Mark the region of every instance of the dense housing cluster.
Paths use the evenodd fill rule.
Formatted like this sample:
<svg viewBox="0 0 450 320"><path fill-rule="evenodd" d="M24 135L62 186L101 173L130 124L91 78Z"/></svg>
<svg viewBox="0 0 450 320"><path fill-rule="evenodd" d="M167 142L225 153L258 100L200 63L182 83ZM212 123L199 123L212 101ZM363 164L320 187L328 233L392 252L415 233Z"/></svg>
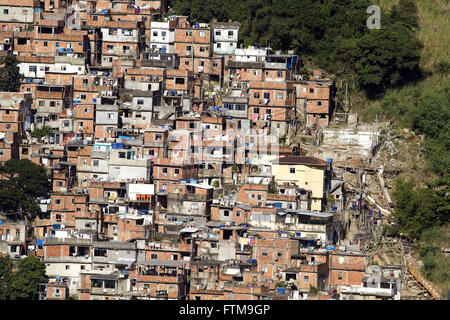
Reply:
<svg viewBox="0 0 450 320"><path fill-rule="evenodd" d="M166 16L165 1L115 1L23 0L19 2L0 0L0 52L16 56L23 77L19 92L0 92L0 161L27 159L48 169L51 176L52 190L48 198L38 200L42 213L33 221L31 237L27 234L25 222L3 214L0 226L0 252L17 259L30 254L37 256L45 263L50 282L42 287L42 299L68 299L70 295L83 299L210 299L214 300L261 299L306 299L311 290L319 290L323 299L356 294L374 297L397 297L397 280L391 281L395 269L372 268L368 275L366 255L360 250L360 243L345 247L339 245L345 230L341 213L346 204L342 179L335 171L326 150L316 157L305 154L292 138L301 123L309 127L327 127L334 107L334 82L316 71L310 80L299 73L302 63L294 53L282 54L269 48L242 47L239 42L239 23L231 21L191 24L186 16ZM41 138L31 135L37 129L50 131ZM374 274L380 281L372 282Z"/></svg>

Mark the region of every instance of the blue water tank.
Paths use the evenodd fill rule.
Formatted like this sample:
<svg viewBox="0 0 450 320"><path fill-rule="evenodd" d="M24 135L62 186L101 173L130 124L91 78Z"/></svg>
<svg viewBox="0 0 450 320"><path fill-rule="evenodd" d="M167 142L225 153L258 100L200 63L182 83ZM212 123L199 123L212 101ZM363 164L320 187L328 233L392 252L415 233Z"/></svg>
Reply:
<svg viewBox="0 0 450 320"><path fill-rule="evenodd" d="M166 49L164 46L162 49L161 47L161 52L164 53L166 53Z"/></svg>
<svg viewBox="0 0 450 320"><path fill-rule="evenodd" d="M282 207L282 203L281 202L278 202L274 203L274 206L277 208L281 208Z"/></svg>
<svg viewBox="0 0 450 320"><path fill-rule="evenodd" d="M333 160L332 158L328 158L327 160L330 165L332 164Z"/></svg>

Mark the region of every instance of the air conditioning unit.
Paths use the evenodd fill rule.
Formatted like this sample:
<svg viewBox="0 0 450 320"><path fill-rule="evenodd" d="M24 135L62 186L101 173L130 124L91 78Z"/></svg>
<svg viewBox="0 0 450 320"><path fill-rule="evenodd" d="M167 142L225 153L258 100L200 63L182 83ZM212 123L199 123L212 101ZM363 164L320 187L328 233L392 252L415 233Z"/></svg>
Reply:
<svg viewBox="0 0 450 320"><path fill-rule="evenodd" d="M5 38L5 44L10 44L11 43L11 39L9 38Z"/></svg>

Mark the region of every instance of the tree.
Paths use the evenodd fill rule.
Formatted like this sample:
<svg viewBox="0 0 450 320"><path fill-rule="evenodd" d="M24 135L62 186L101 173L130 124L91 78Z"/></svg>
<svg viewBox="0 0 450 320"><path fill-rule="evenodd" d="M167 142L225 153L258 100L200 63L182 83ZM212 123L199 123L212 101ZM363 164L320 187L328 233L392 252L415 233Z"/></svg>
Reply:
<svg viewBox="0 0 450 320"><path fill-rule="evenodd" d="M43 126L42 128L38 128L34 130L31 134L31 136L39 139L43 138L43 137L51 135L53 133L54 129L49 126Z"/></svg>
<svg viewBox="0 0 450 320"><path fill-rule="evenodd" d="M18 270L14 273L11 285L11 300L37 300L39 296L38 295L38 290L39 284L48 282L48 278L46 274L46 268L45 263L33 256L29 256L19 261L18 266Z"/></svg>
<svg viewBox="0 0 450 320"><path fill-rule="evenodd" d="M436 226L440 226L448 222L450 218L450 204L448 195L449 187L449 180L448 176L446 179L440 179L436 181L428 183L427 187L417 187L413 179L405 180L400 178L396 181L392 195L395 205L393 212L393 216L400 232L409 238L418 238L424 229Z"/></svg>
<svg viewBox="0 0 450 320"><path fill-rule="evenodd" d="M380 94L383 94L387 88L399 86L419 78L421 74L419 65L420 59L420 43L403 24L398 23L392 26L387 26L379 30L372 30L357 41L355 50L350 58L353 58L352 64L357 75L357 81L359 85L366 93L368 97L373 98Z"/></svg>
<svg viewBox="0 0 450 320"><path fill-rule="evenodd" d="M450 164L450 111L448 107L450 100L450 94L447 90L443 92L433 92L433 94L425 94L420 97L411 113L412 125L412 129L419 134L424 134L425 138L422 144L426 151L426 155L428 160L428 166L431 170L444 176L449 174Z"/></svg>
<svg viewBox="0 0 450 320"><path fill-rule="evenodd" d="M0 300L9 300L10 298L11 283L12 277L12 267L13 265L11 260L9 256L0 256Z"/></svg>
<svg viewBox="0 0 450 320"><path fill-rule="evenodd" d="M20 88L20 82L22 78L23 80L23 75L18 71L20 70L18 66L19 62L15 56L9 54L0 59L0 91L14 92L18 92Z"/></svg>
<svg viewBox="0 0 450 320"><path fill-rule="evenodd" d="M35 199L42 196L46 196L51 189L51 184L48 173L45 168L34 163L28 160L21 160L11 159L0 165L0 177L4 178L0 180L0 211L12 213L17 213L18 218L32 220L40 211L40 207L36 204Z"/></svg>

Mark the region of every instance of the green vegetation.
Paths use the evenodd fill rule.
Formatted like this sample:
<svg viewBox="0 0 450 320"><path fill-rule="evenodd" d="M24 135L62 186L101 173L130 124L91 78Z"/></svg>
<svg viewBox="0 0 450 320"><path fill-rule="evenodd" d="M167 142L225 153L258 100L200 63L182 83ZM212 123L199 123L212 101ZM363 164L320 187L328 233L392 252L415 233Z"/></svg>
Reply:
<svg viewBox="0 0 450 320"><path fill-rule="evenodd" d="M418 246L418 254L423 263L422 271L425 276L434 283L435 283L440 290L442 295L445 297L446 293L450 290L450 258L446 253L442 252L442 248L450 248L450 230L448 226L446 227L437 227L424 230L421 236Z"/></svg>
<svg viewBox="0 0 450 320"><path fill-rule="evenodd" d="M29 256L19 261L17 265L17 270L13 273L13 264L9 257L0 257L0 270L2 277L0 277L0 299L5 300L38 300L38 285L42 283L47 283L48 279L46 275L46 269L45 264L35 257L33 256Z"/></svg>
<svg viewBox="0 0 450 320"><path fill-rule="evenodd" d="M151 237L151 241L155 242L159 242L162 241L162 234L158 232L154 233Z"/></svg>
<svg viewBox="0 0 450 320"><path fill-rule="evenodd" d="M38 128L31 132L31 136L36 138L40 139L47 136L51 135L53 132L53 128L52 128L49 126L43 126L42 128Z"/></svg>
<svg viewBox="0 0 450 320"><path fill-rule="evenodd" d="M0 212L17 213L17 218L33 219L41 211L37 203L36 205L35 198L42 196L46 196L51 189L51 184L49 177L45 168L35 164L28 160L18 160L12 159L0 164L0 190Z"/></svg>
<svg viewBox="0 0 450 320"><path fill-rule="evenodd" d="M18 66L19 62L15 56L8 54L0 59L0 91L14 92L18 92L20 87L20 82L23 77L19 72L19 68Z"/></svg>
<svg viewBox="0 0 450 320"><path fill-rule="evenodd" d="M310 295L314 295L318 294L318 290L319 292L318 288L315 287L310 285L309 292Z"/></svg>
<svg viewBox="0 0 450 320"><path fill-rule="evenodd" d="M441 179L431 182L425 187L419 187L412 179L406 180L399 178L396 182L392 197L396 205L393 211L393 217L397 226L398 232L409 238L419 238L421 234L425 229L445 225L450 219L450 211L449 192L450 190L449 179ZM386 231L392 233L393 229Z"/></svg>
<svg viewBox="0 0 450 320"><path fill-rule="evenodd" d="M365 11L372 3L368 0L317 1L309 0L232 0L225 3L214 0L172 0L171 4L176 14L188 15L193 21L210 22L214 17L223 22L231 19L241 22L240 39L245 46L269 46L275 50L293 50L303 58L314 63L324 69L350 81L372 98L384 92L387 88L396 87L418 79L421 75L419 66L420 56L420 43L413 34L417 24L414 0L400 0L398 6L382 13L380 30L371 30L367 28L366 21L370 15Z"/></svg>

